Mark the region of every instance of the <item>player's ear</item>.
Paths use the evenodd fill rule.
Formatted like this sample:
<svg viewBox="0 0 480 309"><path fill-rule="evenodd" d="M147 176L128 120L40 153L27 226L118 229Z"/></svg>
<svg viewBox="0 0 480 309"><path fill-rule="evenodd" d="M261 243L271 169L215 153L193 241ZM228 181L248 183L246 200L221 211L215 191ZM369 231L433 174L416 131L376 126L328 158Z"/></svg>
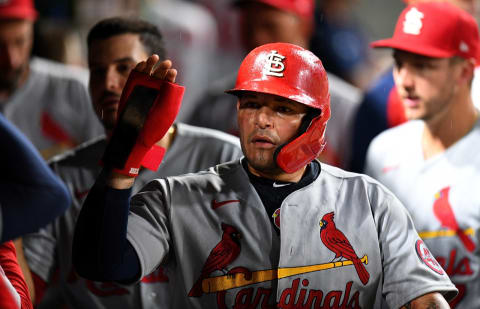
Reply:
<svg viewBox="0 0 480 309"><path fill-rule="evenodd" d="M454 57L450 59L450 65L455 66L458 73L458 78L457 82L459 86L460 85L465 84L470 85L473 78L475 66L475 60L473 59L466 59L459 57Z"/></svg>
<svg viewBox="0 0 480 309"><path fill-rule="evenodd" d="M474 76L475 64L475 60L473 59L468 59L463 61L464 62L462 68L462 79L465 80L466 83L471 86L471 82L472 82Z"/></svg>

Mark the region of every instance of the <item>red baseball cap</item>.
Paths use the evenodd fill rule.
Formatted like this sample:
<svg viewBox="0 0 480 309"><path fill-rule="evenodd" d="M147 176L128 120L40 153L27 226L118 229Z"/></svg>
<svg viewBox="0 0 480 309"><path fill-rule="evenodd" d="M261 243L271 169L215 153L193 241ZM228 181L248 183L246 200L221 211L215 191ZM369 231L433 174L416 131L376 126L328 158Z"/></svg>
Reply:
<svg viewBox="0 0 480 309"><path fill-rule="evenodd" d="M315 6L314 0L238 0L234 2L234 5L239 6L249 3L255 3L253 2L262 3L274 7L281 10L290 12L301 17L309 20L313 19Z"/></svg>
<svg viewBox="0 0 480 309"><path fill-rule="evenodd" d="M477 58L480 51L480 41L477 23L473 17L468 13L454 5L447 2L423 2L407 6L402 12L397 22L394 34L392 38L376 41L370 44L373 47L388 47L406 51L426 56L440 58L446 58L457 56L468 59L473 58Z"/></svg>
<svg viewBox="0 0 480 309"><path fill-rule="evenodd" d="M38 14L35 8L32 0L0 0L0 19L22 19L35 20Z"/></svg>

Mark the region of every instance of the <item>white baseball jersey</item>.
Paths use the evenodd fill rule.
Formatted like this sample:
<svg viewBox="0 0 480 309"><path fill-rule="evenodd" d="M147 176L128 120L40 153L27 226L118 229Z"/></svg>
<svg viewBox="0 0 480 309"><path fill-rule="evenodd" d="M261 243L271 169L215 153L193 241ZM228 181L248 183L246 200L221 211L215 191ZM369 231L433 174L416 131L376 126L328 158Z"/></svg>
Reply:
<svg viewBox="0 0 480 309"><path fill-rule="evenodd" d="M64 155L53 158L51 165L54 170L67 185L72 195L73 203L66 213L58 218L51 224L37 233L26 236L23 241L25 255L31 269L47 282L51 282L55 271L59 272L59 285L70 308L142 308L146 309L161 308L168 308L168 293L167 283L171 281L171 274L168 274L161 268L144 277L140 283L134 286L122 286L118 284L94 282L78 277L74 271L71 262L72 244L75 224L83 203L89 190L93 185L102 168L98 165L107 144L105 138L100 138ZM157 173L143 168L136 180L134 190L136 192L149 181L156 178L203 170L220 162L224 162L239 158L242 154L239 143L238 138L218 131L190 126L182 123L177 123L176 137L167 152Z"/></svg>
<svg viewBox="0 0 480 309"><path fill-rule="evenodd" d="M480 158L475 151L480 140L480 122L476 123L472 131L442 153L425 160L422 149L422 135L425 124L421 121L411 121L403 125L386 131L373 140L368 152L366 172L384 184L396 194L410 213L420 235L459 290L458 296L451 302L452 308L480 308L480 298L477 293L480 289L480 256L479 243L480 221L480 193L477 187L480 182Z"/></svg>
<svg viewBox="0 0 480 309"><path fill-rule="evenodd" d="M161 265L172 270L172 308L382 308L387 305L394 309L426 293L436 291L455 294L456 289L420 239L409 216L395 196L370 177L346 172L324 164L321 173L314 182L290 194L282 203L279 215L280 234L278 235L259 197L240 162L236 161L219 165L205 172L161 179L153 181L132 198L128 224L127 237L138 255L142 274L147 274Z"/></svg>
<svg viewBox="0 0 480 309"><path fill-rule="evenodd" d="M28 78L22 86L14 92L10 98L0 103L0 110L6 118L18 127L34 145L45 158L49 158L54 155L100 135L104 132L103 128L92 108L87 86L88 72L84 70L70 68L62 64L39 58L32 58L30 65L30 72Z"/></svg>

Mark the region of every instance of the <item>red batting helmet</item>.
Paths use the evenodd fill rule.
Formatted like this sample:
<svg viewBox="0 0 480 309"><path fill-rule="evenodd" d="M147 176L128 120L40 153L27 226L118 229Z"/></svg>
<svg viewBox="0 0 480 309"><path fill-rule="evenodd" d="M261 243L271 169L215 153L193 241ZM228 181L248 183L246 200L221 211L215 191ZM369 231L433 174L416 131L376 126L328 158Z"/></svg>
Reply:
<svg viewBox="0 0 480 309"><path fill-rule="evenodd" d="M327 74L319 58L309 51L295 45L286 43L270 43L256 48L247 55L240 66L235 87L225 92L238 95L246 91L264 93L278 96L292 100L312 108L302 121L302 125L296 137L291 141L279 147L275 153L275 159L279 167L288 173L293 173L317 157L322 151L325 145L325 133L327 121L330 117L330 95L329 95Z"/></svg>

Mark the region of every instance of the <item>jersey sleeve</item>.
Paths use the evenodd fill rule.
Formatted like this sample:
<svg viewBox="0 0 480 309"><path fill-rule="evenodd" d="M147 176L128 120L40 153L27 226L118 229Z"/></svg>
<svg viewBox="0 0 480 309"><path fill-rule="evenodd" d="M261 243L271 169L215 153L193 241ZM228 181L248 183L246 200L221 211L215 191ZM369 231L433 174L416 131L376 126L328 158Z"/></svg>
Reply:
<svg viewBox="0 0 480 309"><path fill-rule="evenodd" d="M428 293L439 292L443 294L447 300L455 296L457 291L445 272L431 254L420 238L408 213L398 199L381 186L373 198L374 212L374 219L376 223L382 258L384 275L383 288L384 297L391 308L399 308L408 302Z"/></svg>
<svg viewBox="0 0 480 309"><path fill-rule="evenodd" d="M166 258L170 249L170 242L171 240L169 226L168 204L169 196L166 189L167 185L165 180L154 180L145 186L139 193L132 197L130 205L130 212L128 220L127 238L135 250L140 263L141 271L141 278L155 270Z"/></svg>
<svg viewBox="0 0 480 309"><path fill-rule="evenodd" d="M53 222L37 232L23 236L23 244L24 254L30 270L40 277L44 281L48 284L56 266L56 262L55 258L57 241L55 236Z"/></svg>

